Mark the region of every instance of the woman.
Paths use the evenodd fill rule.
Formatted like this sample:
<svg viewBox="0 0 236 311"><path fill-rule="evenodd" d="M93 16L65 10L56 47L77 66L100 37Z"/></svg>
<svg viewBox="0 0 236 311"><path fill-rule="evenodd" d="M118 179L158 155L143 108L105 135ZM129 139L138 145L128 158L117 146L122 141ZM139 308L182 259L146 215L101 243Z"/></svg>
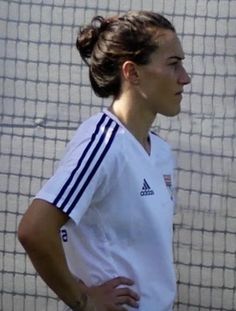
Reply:
<svg viewBox="0 0 236 311"><path fill-rule="evenodd" d="M162 16L152 12L141 11L128 13L120 17L103 18L95 17L89 25L81 30L76 45L81 57L89 67L89 76L93 90L99 97L112 97L111 106L106 110L90 118L81 125L69 145L67 151L55 173L38 193L21 221L18 232L19 238L30 257L38 273L71 310L98 311L116 311L137 309L143 311L172 311L175 295L176 285L172 254L172 233L173 201L172 197L173 159L169 145L149 130L157 114L168 116L176 116L180 110L183 87L191 81L183 66L184 53L172 24Z"/></svg>

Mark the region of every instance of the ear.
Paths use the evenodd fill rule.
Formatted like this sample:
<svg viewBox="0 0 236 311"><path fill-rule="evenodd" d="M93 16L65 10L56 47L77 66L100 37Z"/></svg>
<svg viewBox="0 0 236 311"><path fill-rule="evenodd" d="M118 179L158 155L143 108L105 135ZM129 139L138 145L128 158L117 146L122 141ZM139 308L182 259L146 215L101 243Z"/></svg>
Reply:
<svg viewBox="0 0 236 311"><path fill-rule="evenodd" d="M137 68L137 66L134 62L130 61L125 61L122 66L122 72L123 78L127 81L128 81L133 84L136 84L136 86L139 82L139 76Z"/></svg>

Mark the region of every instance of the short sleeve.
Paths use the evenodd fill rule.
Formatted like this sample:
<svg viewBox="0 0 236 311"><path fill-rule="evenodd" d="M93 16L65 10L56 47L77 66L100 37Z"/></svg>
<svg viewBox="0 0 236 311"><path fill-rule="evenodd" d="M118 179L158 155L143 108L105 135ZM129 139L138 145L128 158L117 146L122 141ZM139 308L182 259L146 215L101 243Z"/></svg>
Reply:
<svg viewBox="0 0 236 311"><path fill-rule="evenodd" d="M110 122L106 127L102 126L102 122L106 120L105 116L96 124L91 128L83 126L74 137L68 146L64 156L60 162L58 167L53 176L49 179L36 196L36 197L47 201L58 207L61 211L65 213L78 224L80 220L90 205L93 200L98 200L100 195L102 197L101 185L107 183L105 181L107 177L106 171L103 169L106 156L110 148L118 128L115 123Z"/></svg>
<svg viewBox="0 0 236 311"><path fill-rule="evenodd" d="M36 196L36 198L41 198L51 203L59 208L63 212L68 214L77 224L90 204L92 199L104 178L102 172L104 171L100 169L95 170L97 159L96 155L91 156L89 152L85 153L88 142L84 142L76 147L68 150L59 164L59 165L53 176L49 179Z"/></svg>

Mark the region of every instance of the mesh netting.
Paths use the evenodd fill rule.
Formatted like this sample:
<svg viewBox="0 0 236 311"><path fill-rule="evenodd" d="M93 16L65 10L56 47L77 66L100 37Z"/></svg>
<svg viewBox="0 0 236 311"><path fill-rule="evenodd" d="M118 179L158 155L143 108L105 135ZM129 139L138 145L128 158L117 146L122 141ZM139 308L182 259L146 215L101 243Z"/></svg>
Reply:
<svg viewBox="0 0 236 311"><path fill-rule="evenodd" d="M143 9L159 11L173 22L182 41L186 56L185 66L192 78L192 85L187 87L180 116L169 119L158 116L153 129L172 144L177 160L177 213L175 217L174 251L178 284L178 294L175 307L175 311L196 310L236 310L236 224L236 166L235 162L236 148L236 114L235 97L236 75L236 1L178 0L163 1L102 0L76 1L33 0L17 1L0 1L0 63L1 129L0 236L0 310L9 311L59 310L59 304L55 296L37 275L16 237L17 226L31 199L40 188L43 182L52 175L55 166L64 151L65 145L81 122L107 105L105 101L99 99L92 93L88 79L88 73L77 53L74 44L79 25L90 21L95 14L112 15L132 9Z"/></svg>

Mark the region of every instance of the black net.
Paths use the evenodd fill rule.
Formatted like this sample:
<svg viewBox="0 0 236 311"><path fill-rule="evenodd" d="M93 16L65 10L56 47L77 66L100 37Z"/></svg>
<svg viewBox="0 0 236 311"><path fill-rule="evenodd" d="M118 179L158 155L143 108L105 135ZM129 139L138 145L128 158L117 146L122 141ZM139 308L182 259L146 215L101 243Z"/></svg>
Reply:
<svg viewBox="0 0 236 311"><path fill-rule="evenodd" d="M0 310L9 311L59 310L59 304L55 296L37 275L16 238L17 226L31 199L46 179L50 177L58 160L61 156L68 141L81 122L92 114L102 109L108 104L94 96L89 85L87 68L83 64L75 49L75 40L79 25L89 22L95 14L112 15L132 9L143 9L159 11L173 22L182 41L186 56L185 65L192 78L192 85L187 87L180 116L170 119L158 117L154 125L154 130L171 143L177 158L177 206L175 220L174 251L178 284L178 294L175 307L175 311L196 310L236 310L236 254L236 166L235 162L236 150L236 115L235 96L236 74L236 1L178 0L169 1L95 0L84 1L66 0L0 1L0 58L1 134L0 231Z"/></svg>

